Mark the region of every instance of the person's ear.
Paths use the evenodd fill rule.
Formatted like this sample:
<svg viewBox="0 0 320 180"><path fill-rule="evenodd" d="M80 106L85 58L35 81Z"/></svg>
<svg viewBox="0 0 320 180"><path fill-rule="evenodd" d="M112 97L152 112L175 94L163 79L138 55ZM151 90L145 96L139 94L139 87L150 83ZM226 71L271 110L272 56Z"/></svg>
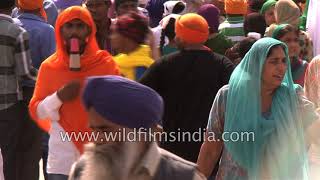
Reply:
<svg viewBox="0 0 320 180"><path fill-rule="evenodd" d="M92 31L92 29L88 27L88 30L86 36L85 42L88 43L90 35Z"/></svg>
<svg viewBox="0 0 320 180"><path fill-rule="evenodd" d="M153 132L163 132L163 127L160 125L158 124L156 125L152 128Z"/></svg>
<svg viewBox="0 0 320 180"><path fill-rule="evenodd" d="M151 131L151 133L154 135L155 140L159 146L160 143L161 137L161 136L163 132L163 129L161 125L157 124L155 125L151 128L152 133Z"/></svg>

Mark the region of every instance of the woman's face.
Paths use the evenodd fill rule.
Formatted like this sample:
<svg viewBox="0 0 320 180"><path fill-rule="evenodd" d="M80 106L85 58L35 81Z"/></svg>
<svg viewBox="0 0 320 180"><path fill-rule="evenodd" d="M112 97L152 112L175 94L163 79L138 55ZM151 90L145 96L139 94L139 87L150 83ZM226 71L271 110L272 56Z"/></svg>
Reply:
<svg viewBox="0 0 320 180"><path fill-rule="evenodd" d="M289 51L289 55L290 59L292 57L298 57L300 53L300 51L299 40L297 34L294 32L290 32L286 34L281 38L280 37L280 41L285 42L288 47Z"/></svg>
<svg viewBox="0 0 320 180"><path fill-rule="evenodd" d="M274 11L275 10L275 6L273 6L266 11L264 17L265 15L266 24L269 26L274 23L276 23Z"/></svg>
<svg viewBox="0 0 320 180"><path fill-rule="evenodd" d="M262 73L262 84L267 87L273 89L275 89L280 86L281 83L285 75L287 68L287 61L284 50L281 46L277 46L271 50L271 53L265 62Z"/></svg>

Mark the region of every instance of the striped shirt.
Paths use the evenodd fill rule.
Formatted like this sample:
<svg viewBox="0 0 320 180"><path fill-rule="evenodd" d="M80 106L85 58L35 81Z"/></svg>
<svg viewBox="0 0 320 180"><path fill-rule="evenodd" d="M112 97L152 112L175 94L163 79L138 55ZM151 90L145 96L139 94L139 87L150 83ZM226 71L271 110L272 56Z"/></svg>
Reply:
<svg viewBox="0 0 320 180"><path fill-rule="evenodd" d="M245 37L244 29L243 27L244 17L242 16L228 16L227 14L227 17L225 21L219 26L219 32L224 35L229 39L231 40L233 44L234 44L244 39Z"/></svg>
<svg viewBox="0 0 320 180"><path fill-rule="evenodd" d="M0 72L0 111L8 108L16 103L20 100L22 100L22 94L21 89L20 82L23 78L36 79L31 75L33 71L31 64L31 59L28 42L28 35L26 31L22 28L15 24L13 19L9 16L4 14L0 14Z"/></svg>

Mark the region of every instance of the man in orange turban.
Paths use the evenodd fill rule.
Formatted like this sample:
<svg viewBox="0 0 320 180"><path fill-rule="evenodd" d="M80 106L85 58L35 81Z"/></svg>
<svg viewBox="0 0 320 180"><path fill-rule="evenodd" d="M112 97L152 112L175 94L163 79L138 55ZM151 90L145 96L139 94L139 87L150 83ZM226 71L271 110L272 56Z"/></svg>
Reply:
<svg viewBox="0 0 320 180"><path fill-rule="evenodd" d="M40 9L41 16L46 20L47 20L46 12L44 10L43 4L43 0L18 0L18 5L19 9L32 11L35 10Z"/></svg>
<svg viewBox="0 0 320 180"><path fill-rule="evenodd" d="M187 44L201 44L207 41L209 33L209 29L207 21L203 18L196 14L190 13L183 16L182 16L178 19L177 20L175 24L176 38L181 42L183 42ZM184 44L179 44L182 45Z"/></svg>
<svg viewBox="0 0 320 180"><path fill-rule="evenodd" d="M59 16L56 23L56 35L57 51L41 64L38 77L35 88L34 94L29 105L30 114L35 121L50 134L49 145L49 152L47 170L49 180L67 180L72 165L78 158L83 151L83 145L90 140L84 135L91 132L88 126L87 115L84 107L81 102L79 94L82 89L85 78L91 76L108 75L119 75L118 69L110 54L108 52L99 49L95 38L96 30L93 20L88 10L79 6L74 6L64 10ZM83 135L84 138L76 139L77 137Z"/></svg>
<svg viewBox="0 0 320 180"><path fill-rule="evenodd" d="M164 56L159 60L149 67L140 80L141 83L150 87L159 93L165 102L165 108L163 122L163 129L168 133L174 132L175 135L180 130L186 132L195 133L201 131L206 128L207 122L207 117L210 111L212 103L219 88L228 83L229 78L233 69L233 65L231 61L225 57L212 52L209 48L203 45L208 39L209 29L207 22L202 16L191 13L180 16L176 21L175 27L177 48L181 51ZM201 142L194 139L183 142L162 142L162 147L167 150L190 161L196 162L200 150Z"/></svg>

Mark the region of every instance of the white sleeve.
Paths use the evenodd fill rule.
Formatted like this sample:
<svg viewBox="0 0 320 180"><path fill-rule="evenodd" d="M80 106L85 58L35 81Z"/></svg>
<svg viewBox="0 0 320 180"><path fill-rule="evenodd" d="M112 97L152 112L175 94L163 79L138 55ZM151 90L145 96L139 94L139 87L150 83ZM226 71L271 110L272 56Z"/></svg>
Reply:
<svg viewBox="0 0 320 180"><path fill-rule="evenodd" d="M43 101L40 102L37 108L37 114L40 120L41 119L49 118L53 121L57 121L60 119L59 110L62 104L63 104L61 100L58 97L56 91L55 93L51 95L46 97Z"/></svg>

